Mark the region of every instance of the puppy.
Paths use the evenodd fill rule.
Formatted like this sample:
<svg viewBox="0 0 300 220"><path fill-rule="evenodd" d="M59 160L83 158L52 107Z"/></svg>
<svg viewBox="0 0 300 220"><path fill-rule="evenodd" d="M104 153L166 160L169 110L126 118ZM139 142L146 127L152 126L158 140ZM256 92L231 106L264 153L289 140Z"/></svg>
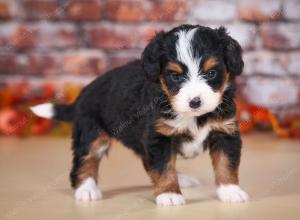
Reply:
<svg viewBox="0 0 300 220"><path fill-rule="evenodd" d="M234 102L235 78L242 72L244 64L241 55L242 51L240 45L228 35L225 28L213 29L197 25L182 25L167 32L160 32L152 39L143 52L141 59L110 71L99 77L83 89L76 101L69 105L60 104L56 105L48 103L35 106L30 109L38 116L73 122L73 145L73 165L70 176L72 186L75 190L75 199L80 200L86 200L90 201L100 199L102 195L96 184L97 180L99 163L104 154L109 150L112 138L116 139L135 152L141 159L146 171L153 183L157 205L183 205L185 201L182 195L175 166L177 154L181 155L185 158L192 158L205 150L209 150L216 179L218 197L224 202L245 202L249 197L238 185L238 170L241 153L241 141L236 116L236 107ZM194 179L184 179L188 181Z"/></svg>

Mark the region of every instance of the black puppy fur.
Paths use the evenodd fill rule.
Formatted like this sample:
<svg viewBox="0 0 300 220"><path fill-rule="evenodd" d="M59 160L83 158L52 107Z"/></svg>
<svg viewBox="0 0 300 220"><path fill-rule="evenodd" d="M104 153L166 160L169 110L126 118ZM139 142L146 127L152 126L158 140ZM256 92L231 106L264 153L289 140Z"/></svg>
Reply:
<svg viewBox="0 0 300 220"><path fill-rule="evenodd" d="M156 195L167 192L181 193L177 182L175 166L176 155L181 154L180 147L182 143L191 141L195 137L187 132L167 132L168 128L161 128L166 132L160 132L156 126L158 120L174 119L178 113L172 108L172 97L178 93L186 70L185 64L177 60L175 44L177 39L176 33L180 30L189 30L193 28L198 28L197 34L193 40L193 50L204 58L215 57L218 61L214 68L221 73L213 80L208 80L208 84L215 90L221 90L226 80L227 85L222 94L222 98L218 106L215 110L196 117L198 128L212 121L217 123L235 117L236 109L234 101L235 85L235 78L243 71L243 62L241 56L242 51L238 43L227 34L225 28L212 29L207 27L188 25L182 25L168 32L160 32L154 37L145 49L140 60L133 61L124 66L112 70L101 76L85 87L73 105L55 105L54 112L55 119L73 122L73 166L70 177L72 186L78 188L92 168L95 180L99 161L92 163L94 143L103 136L116 139L135 152L141 158L145 168L153 182ZM206 138L204 142L204 148L210 150L216 175L217 184L238 184L238 169L241 151L241 142L238 128L235 123L234 132L227 132L221 129L213 129ZM176 77L166 67L170 61L178 64L183 71L180 77ZM222 169L227 171L227 176L222 175Z"/></svg>

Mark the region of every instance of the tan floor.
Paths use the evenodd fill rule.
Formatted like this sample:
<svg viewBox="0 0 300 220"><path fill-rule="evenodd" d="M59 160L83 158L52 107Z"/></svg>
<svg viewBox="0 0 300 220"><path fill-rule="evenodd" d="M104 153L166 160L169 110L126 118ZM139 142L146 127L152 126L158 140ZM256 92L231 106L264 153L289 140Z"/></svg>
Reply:
<svg viewBox="0 0 300 220"><path fill-rule="evenodd" d="M155 207L149 180L142 168L140 161L128 150L116 144L110 153L109 159L105 158L100 169L100 185L104 195L104 200L90 203L75 202L69 186L68 175L71 162L70 139L43 138L25 139L0 138L0 219L20 219L24 220L29 219L86 219L90 220L95 219L144 219L204 219L247 219L251 220L256 219L283 219L287 220L300 219L300 141L283 140L269 135L258 134L244 137L244 147L241 170L241 186L251 195L251 202L244 204L224 204L218 201L215 196L213 174L207 152L193 160L178 160L178 170L198 177L202 182L202 186L182 190L187 200L187 205L179 207Z"/></svg>

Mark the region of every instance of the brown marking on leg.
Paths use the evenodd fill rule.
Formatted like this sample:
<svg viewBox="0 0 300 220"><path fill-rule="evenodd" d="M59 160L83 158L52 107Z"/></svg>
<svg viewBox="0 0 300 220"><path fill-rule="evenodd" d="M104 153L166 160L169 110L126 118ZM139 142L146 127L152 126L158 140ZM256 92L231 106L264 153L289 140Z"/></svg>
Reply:
<svg viewBox="0 0 300 220"><path fill-rule="evenodd" d="M209 123L213 131L214 130L219 131L230 135L236 133L238 130L238 126L237 122L235 118L229 118L231 119L217 120L213 121L209 121Z"/></svg>
<svg viewBox="0 0 300 220"><path fill-rule="evenodd" d="M184 131L180 131L180 132L173 127L167 124L165 119L164 118L160 118L156 120L155 125L155 131L166 136L182 135L187 136L192 136L188 130Z"/></svg>
<svg viewBox="0 0 300 220"><path fill-rule="evenodd" d="M172 192L176 193L181 194L181 193L178 182L177 173L175 167L176 158L176 154L172 154L171 158L167 165L167 166L164 171L160 172L151 169L147 166L146 162L144 162L144 166L154 185L154 191L155 195L158 195L165 192Z"/></svg>
<svg viewBox="0 0 300 220"><path fill-rule="evenodd" d="M78 178L78 180L75 187L78 187L83 181L89 177L92 177L97 183L98 174L98 170L99 164L103 155L106 153L111 142L110 138L106 133L102 133L99 137L92 142L91 145L89 153L81 159L81 165L77 172Z"/></svg>
<svg viewBox="0 0 300 220"><path fill-rule="evenodd" d="M180 64L172 62L170 62L168 63L166 68L172 71L177 74L182 74L183 72L183 70Z"/></svg>
<svg viewBox="0 0 300 220"><path fill-rule="evenodd" d="M167 136L171 136L175 133L175 129L174 128L170 126L165 123L164 124L164 119L161 118L157 120L155 124L155 130L159 133Z"/></svg>
<svg viewBox="0 0 300 220"><path fill-rule="evenodd" d="M214 66L218 64L218 61L216 57L210 57L204 61L203 66L203 71L206 72L210 69L214 67Z"/></svg>
<svg viewBox="0 0 300 220"><path fill-rule="evenodd" d="M216 182L217 185L224 184L238 184L238 167L234 168L232 168L230 167L228 158L224 153L222 150L217 150L215 151L211 151L210 154L212 161L213 166L215 174Z"/></svg>

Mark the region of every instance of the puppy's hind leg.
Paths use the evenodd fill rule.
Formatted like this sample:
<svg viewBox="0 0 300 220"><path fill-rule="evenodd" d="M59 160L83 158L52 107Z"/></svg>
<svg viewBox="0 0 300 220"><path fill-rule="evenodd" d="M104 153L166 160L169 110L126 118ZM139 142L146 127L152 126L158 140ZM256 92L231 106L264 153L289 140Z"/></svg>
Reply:
<svg viewBox="0 0 300 220"><path fill-rule="evenodd" d="M101 199L102 195L100 190L97 186L98 169L100 161L103 156L107 151L110 145L110 137L103 131L99 127L93 120L81 118L79 122L74 122L73 135L73 165L72 170L70 175L72 187L75 189L75 199L82 201L91 201Z"/></svg>

